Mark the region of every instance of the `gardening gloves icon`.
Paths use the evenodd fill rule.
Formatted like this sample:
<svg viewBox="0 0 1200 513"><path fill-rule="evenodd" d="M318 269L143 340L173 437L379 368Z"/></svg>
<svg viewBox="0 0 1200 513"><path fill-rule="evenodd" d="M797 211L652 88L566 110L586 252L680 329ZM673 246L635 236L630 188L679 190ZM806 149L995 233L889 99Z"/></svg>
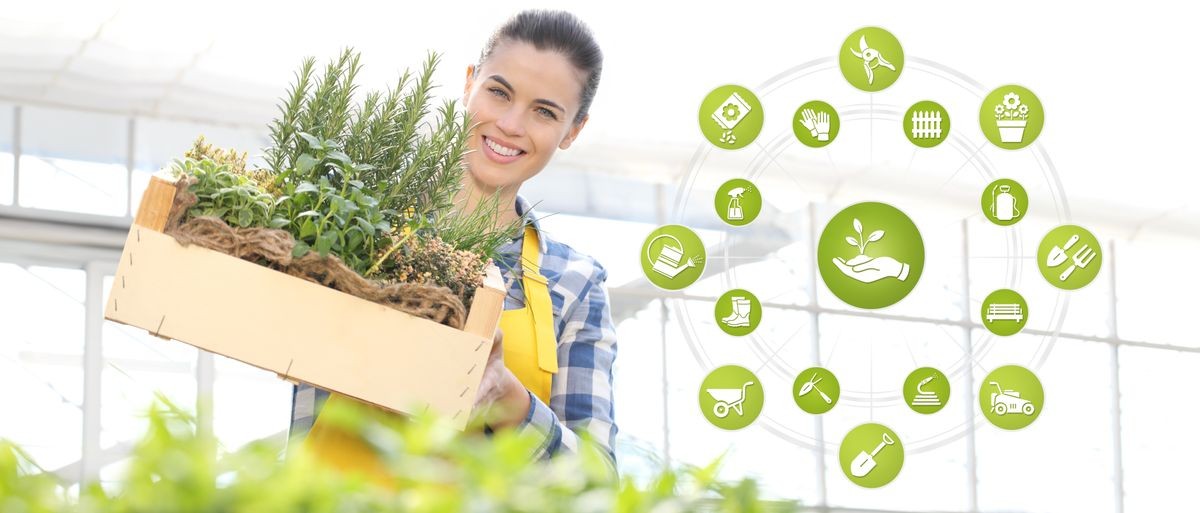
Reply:
<svg viewBox="0 0 1200 513"><path fill-rule="evenodd" d="M811 135L819 141L828 141L830 128L830 115L826 112L817 112L812 109L804 109L801 113L802 120L801 124L810 131Z"/></svg>

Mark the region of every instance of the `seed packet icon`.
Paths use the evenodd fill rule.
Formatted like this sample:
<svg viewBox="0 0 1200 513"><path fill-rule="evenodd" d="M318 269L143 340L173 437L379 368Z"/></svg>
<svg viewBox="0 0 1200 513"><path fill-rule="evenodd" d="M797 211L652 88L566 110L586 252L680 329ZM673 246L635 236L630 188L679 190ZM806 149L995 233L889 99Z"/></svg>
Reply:
<svg viewBox="0 0 1200 513"><path fill-rule="evenodd" d="M732 130L748 115L751 110L751 106L735 91L713 112L712 117L720 127L726 130Z"/></svg>

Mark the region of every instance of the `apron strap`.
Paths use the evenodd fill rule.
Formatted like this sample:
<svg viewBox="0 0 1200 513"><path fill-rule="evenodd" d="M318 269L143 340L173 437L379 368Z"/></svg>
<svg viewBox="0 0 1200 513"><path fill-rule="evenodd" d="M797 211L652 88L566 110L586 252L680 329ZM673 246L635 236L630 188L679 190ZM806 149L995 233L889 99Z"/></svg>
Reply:
<svg viewBox="0 0 1200 513"><path fill-rule="evenodd" d="M553 318L553 306L550 298L547 279L540 273L540 262L541 258L539 236L534 226L530 224L525 227L521 257L522 273L522 282L527 306L533 318L534 332L538 364L542 370L551 373L558 373L557 351L557 340L554 333Z"/></svg>

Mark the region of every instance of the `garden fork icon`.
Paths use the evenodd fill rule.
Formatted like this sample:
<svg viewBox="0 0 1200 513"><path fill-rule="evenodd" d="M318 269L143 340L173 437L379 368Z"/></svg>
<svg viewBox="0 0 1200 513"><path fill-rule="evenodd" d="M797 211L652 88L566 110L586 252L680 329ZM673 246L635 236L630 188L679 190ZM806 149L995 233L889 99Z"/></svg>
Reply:
<svg viewBox="0 0 1200 513"><path fill-rule="evenodd" d="M1087 267L1097 255L1096 250L1091 248L1085 243L1072 257L1072 265L1067 268L1059 277L1060 281L1066 281L1077 267L1081 269Z"/></svg>
<svg viewBox="0 0 1200 513"><path fill-rule="evenodd" d="M882 66L896 72L895 66L885 59L881 53L877 50L869 47L864 35L861 35L859 43L860 51L855 51L852 47L850 50L853 55L862 59L864 67L868 80L868 84L873 84L874 70L877 66Z"/></svg>

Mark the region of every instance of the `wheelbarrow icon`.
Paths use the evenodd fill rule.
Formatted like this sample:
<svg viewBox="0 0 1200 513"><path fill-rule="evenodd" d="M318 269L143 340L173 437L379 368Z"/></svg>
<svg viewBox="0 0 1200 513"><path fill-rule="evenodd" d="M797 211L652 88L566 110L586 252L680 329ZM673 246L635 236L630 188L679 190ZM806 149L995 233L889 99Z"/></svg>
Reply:
<svg viewBox="0 0 1200 513"><path fill-rule="evenodd" d="M717 401L713 408L713 413L718 418L724 418L728 415L731 408L740 416L744 415L742 405L746 398L746 388L754 384L752 381L746 383L740 388L732 388L728 389L720 388L710 388L706 389L712 398Z"/></svg>

